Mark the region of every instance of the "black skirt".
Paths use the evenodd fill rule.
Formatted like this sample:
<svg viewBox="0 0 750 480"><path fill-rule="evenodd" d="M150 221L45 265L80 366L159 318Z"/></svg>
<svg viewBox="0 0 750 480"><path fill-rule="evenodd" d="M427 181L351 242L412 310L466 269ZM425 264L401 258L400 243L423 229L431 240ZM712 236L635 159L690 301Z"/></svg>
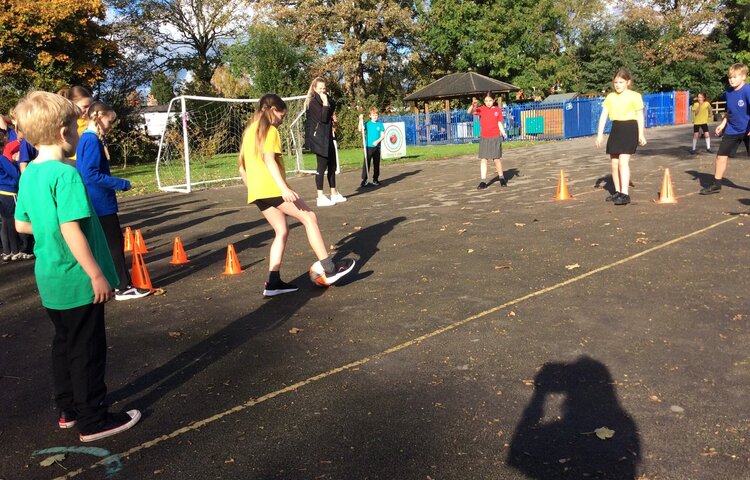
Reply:
<svg viewBox="0 0 750 480"><path fill-rule="evenodd" d="M638 144L638 125L636 120L628 120L626 121L613 121L607 143L606 149L606 153L610 155L631 154L635 154Z"/></svg>

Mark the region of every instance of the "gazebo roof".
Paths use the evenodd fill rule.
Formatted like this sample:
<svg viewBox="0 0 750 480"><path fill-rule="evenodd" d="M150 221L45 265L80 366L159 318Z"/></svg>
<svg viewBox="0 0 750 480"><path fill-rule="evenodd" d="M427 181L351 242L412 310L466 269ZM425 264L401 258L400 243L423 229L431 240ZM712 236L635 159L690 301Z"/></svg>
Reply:
<svg viewBox="0 0 750 480"><path fill-rule="evenodd" d="M456 73L447 75L435 81L423 88L407 96L404 101L423 101L447 99L479 95L488 92L508 92L521 90L520 88L505 82L500 81L474 72L468 72L466 73Z"/></svg>

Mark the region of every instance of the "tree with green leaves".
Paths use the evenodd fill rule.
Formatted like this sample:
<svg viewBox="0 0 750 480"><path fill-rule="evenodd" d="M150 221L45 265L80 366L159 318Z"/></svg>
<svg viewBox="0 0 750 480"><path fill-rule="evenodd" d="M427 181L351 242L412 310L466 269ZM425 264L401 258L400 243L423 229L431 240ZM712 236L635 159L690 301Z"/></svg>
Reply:
<svg viewBox="0 0 750 480"><path fill-rule="evenodd" d="M225 49L223 59L232 74L237 77L250 79L250 95L258 97L270 92L283 96L306 94L310 82L309 71L314 55L307 46L299 42L291 31L262 25L252 25L247 32L247 40L233 44Z"/></svg>
<svg viewBox="0 0 750 480"><path fill-rule="evenodd" d="M167 105L175 95L174 89L175 81L163 72L155 72L151 78L150 91L151 95L153 95L159 105Z"/></svg>
<svg viewBox="0 0 750 480"><path fill-rule="evenodd" d="M403 73L403 60L410 50L416 27L414 20L416 13L415 2L407 0L332 0L328 3L317 0L260 0L260 5L265 8L275 25L288 30L306 46L319 54L308 71L308 79L322 75L339 84L347 98L354 99L374 95L383 103L388 96L402 93L399 79Z"/></svg>

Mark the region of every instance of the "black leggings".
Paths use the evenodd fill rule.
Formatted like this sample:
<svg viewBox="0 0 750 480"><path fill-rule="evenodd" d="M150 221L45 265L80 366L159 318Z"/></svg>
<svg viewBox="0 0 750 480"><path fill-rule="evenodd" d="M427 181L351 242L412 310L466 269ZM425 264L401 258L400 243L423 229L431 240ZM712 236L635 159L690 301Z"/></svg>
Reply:
<svg viewBox="0 0 750 480"><path fill-rule="evenodd" d="M317 162L317 172L315 177L315 181L317 190L323 190L323 181L324 173L327 169L327 174L326 174L330 188L336 188L335 171L336 173L336 154L333 142L331 142L329 146L329 152L327 157L316 154Z"/></svg>
<svg viewBox="0 0 750 480"><path fill-rule="evenodd" d="M108 244L117 275L120 283L111 287L121 290L125 289L130 283L130 277L124 255L124 239L117 213L98 217L103 231Z"/></svg>
<svg viewBox="0 0 750 480"><path fill-rule="evenodd" d="M5 195L0 195L0 216L2 224L0 227L0 241L2 242L3 254L14 254L19 253L19 238L15 228L15 223L14 216L16 199L15 196Z"/></svg>

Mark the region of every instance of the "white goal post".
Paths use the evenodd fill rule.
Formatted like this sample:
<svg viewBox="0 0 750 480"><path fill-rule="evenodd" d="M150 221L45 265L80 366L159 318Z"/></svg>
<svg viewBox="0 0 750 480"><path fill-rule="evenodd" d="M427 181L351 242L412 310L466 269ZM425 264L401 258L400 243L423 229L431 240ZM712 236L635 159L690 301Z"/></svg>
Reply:
<svg viewBox="0 0 750 480"><path fill-rule="evenodd" d="M240 180L238 173L237 162L243 131L256 109L259 99L232 99L196 96L178 96L170 101L166 114L166 125L160 137L156 163L157 188L162 191L188 193L197 187L204 187L209 184L233 184ZM286 173L316 173L304 167L302 148L304 141L304 103L306 96L283 97L288 108L287 119L279 128L281 138Z"/></svg>

